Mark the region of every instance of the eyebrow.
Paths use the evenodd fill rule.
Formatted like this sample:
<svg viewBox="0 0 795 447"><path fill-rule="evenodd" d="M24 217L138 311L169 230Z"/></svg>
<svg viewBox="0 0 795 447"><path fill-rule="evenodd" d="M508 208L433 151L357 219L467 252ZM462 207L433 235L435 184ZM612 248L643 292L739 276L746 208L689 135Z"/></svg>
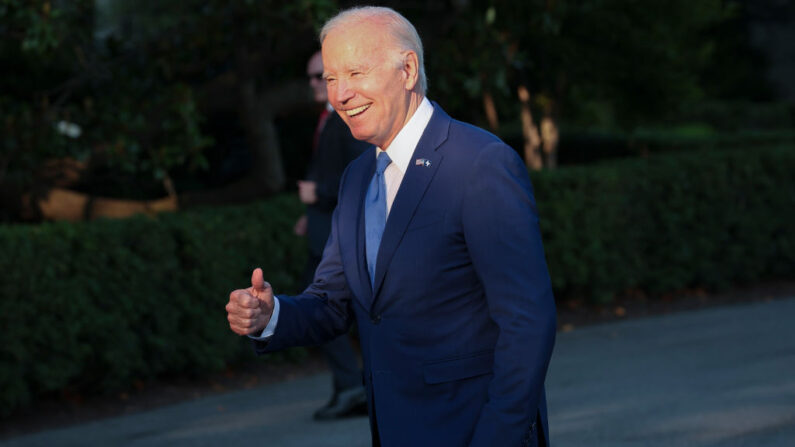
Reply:
<svg viewBox="0 0 795 447"><path fill-rule="evenodd" d="M357 71L364 71L364 69L359 67L354 67L343 70L340 71L343 73L351 73ZM326 72L324 71L322 75L323 75L323 79L329 76L336 75L335 73Z"/></svg>
<svg viewBox="0 0 795 447"><path fill-rule="evenodd" d="M345 73L349 73L357 71L362 72L366 72L372 69L372 66L364 64L357 64L347 67L339 72ZM333 74L324 70L322 74L323 79L325 79Z"/></svg>

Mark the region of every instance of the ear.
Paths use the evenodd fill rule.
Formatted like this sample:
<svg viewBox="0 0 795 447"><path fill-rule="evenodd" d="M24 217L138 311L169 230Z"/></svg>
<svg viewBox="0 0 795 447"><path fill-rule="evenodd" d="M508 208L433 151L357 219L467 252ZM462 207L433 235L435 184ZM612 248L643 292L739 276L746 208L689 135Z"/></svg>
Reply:
<svg viewBox="0 0 795 447"><path fill-rule="evenodd" d="M403 53L403 65L402 69L404 73L405 79L404 88L408 91L414 90L419 80L419 67L418 58L415 52L409 50Z"/></svg>

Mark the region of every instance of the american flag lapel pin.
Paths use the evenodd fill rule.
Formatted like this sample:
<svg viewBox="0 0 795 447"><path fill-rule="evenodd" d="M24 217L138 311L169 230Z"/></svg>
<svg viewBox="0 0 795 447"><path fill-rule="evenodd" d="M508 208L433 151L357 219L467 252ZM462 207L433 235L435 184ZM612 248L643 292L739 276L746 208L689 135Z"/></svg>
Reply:
<svg viewBox="0 0 795 447"><path fill-rule="evenodd" d="M415 166L419 166L430 167L431 165L431 161L427 159L421 158L415 160Z"/></svg>

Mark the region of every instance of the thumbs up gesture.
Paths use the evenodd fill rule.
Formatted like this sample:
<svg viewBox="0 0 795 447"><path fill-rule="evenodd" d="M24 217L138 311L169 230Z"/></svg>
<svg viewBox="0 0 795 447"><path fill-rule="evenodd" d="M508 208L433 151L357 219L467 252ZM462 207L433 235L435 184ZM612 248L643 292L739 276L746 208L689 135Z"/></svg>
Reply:
<svg viewBox="0 0 795 447"><path fill-rule="evenodd" d="M252 273L250 288L234 290L231 294L226 309L231 330L240 335L259 335L267 325L273 312L274 300L272 289L269 283L264 281L261 268L256 268Z"/></svg>

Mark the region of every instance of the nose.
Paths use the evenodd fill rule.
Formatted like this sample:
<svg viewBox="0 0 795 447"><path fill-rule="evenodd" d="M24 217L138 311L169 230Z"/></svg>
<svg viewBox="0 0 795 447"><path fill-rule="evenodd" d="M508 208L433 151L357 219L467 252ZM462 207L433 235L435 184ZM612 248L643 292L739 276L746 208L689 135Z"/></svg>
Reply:
<svg viewBox="0 0 795 447"><path fill-rule="evenodd" d="M335 96L336 101L342 104L344 104L351 99L355 95L349 83L345 80L338 80L336 84L332 89Z"/></svg>

